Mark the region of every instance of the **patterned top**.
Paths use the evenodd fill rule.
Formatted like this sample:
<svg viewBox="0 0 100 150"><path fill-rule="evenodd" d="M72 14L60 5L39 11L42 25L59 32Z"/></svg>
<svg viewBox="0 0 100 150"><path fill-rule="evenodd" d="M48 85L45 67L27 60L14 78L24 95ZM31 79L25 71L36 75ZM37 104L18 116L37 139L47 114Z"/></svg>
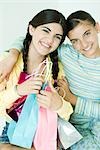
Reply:
<svg viewBox="0 0 100 150"><path fill-rule="evenodd" d="M63 64L64 68L65 74L69 82L70 88L72 92L73 93L78 96L84 97L89 99L93 99L100 100L100 57L94 58L96 59L88 58L86 57L77 52L75 49L73 49L71 45L67 44L65 45L61 45L63 46L59 48L59 56Z"/></svg>

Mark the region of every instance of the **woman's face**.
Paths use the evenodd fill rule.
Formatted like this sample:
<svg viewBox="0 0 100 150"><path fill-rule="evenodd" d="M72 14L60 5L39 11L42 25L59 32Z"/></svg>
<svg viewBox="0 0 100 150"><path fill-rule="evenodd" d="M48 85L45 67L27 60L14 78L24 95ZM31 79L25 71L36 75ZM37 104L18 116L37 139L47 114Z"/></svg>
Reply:
<svg viewBox="0 0 100 150"><path fill-rule="evenodd" d="M87 21L85 21L83 22L78 24L75 28L70 31L69 30L68 36L70 40L71 41L74 48L78 51L85 56L90 58L94 58L100 56L100 50L98 40L98 36L97 34L98 30L98 26L97 24L94 26Z"/></svg>
<svg viewBox="0 0 100 150"><path fill-rule="evenodd" d="M32 41L30 46L39 54L44 56L45 55L46 55L54 51L59 45L61 41L63 34L63 30L60 24L56 23L49 23L47 24L41 25L35 28L33 28L30 24L29 29L29 31L32 36Z"/></svg>

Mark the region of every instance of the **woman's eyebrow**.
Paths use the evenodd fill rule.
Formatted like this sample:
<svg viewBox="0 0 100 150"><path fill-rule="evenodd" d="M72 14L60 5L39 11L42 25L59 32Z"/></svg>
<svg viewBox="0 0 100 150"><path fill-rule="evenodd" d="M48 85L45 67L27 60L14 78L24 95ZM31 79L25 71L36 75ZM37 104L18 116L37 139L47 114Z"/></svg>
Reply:
<svg viewBox="0 0 100 150"><path fill-rule="evenodd" d="M56 34L57 36L61 36L62 37L64 35L60 34Z"/></svg>
<svg viewBox="0 0 100 150"><path fill-rule="evenodd" d="M75 39L70 39L71 43L73 41L76 41L78 39L76 38L77 39L73 38Z"/></svg>
<svg viewBox="0 0 100 150"><path fill-rule="evenodd" d="M51 29L45 26L41 27L44 28L48 29L47 30L51 31ZM60 36L64 36L61 34L56 34L56 35Z"/></svg>
<svg viewBox="0 0 100 150"><path fill-rule="evenodd" d="M84 35L88 32L90 32L90 29L89 29L85 31L83 35Z"/></svg>
<svg viewBox="0 0 100 150"><path fill-rule="evenodd" d="M44 28L45 28L49 30L50 31L51 31L50 28L49 28L45 26L41 27Z"/></svg>

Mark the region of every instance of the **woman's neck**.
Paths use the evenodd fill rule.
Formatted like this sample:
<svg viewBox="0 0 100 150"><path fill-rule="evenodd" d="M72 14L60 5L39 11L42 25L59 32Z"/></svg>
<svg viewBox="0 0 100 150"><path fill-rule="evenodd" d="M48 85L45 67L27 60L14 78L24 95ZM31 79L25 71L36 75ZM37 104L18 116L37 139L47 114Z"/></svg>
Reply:
<svg viewBox="0 0 100 150"><path fill-rule="evenodd" d="M45 56L42 56L40 55L35 52L33 52L35 51L30 49L28 54L27 65L27 73L30 74L32 73L33 69L36 69L39 65L45 58Z"/></svg>

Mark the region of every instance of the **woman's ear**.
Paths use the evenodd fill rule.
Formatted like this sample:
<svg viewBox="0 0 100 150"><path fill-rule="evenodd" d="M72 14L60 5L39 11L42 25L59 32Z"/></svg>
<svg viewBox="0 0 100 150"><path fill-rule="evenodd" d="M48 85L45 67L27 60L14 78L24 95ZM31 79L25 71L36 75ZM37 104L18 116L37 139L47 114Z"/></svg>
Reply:
<svg viewBox="0 0 100 150"><path fill-rule="evenodd" d="M100 32L100 23L97 22L95 26L96 26L96 29L99 34Z"/></svg>
<svg viewBox="0 0 100 150"><path fill-rule="evenodd" d="M31 25L29 25L29 32L31 36L32 36L35 28Z"/></svg>

